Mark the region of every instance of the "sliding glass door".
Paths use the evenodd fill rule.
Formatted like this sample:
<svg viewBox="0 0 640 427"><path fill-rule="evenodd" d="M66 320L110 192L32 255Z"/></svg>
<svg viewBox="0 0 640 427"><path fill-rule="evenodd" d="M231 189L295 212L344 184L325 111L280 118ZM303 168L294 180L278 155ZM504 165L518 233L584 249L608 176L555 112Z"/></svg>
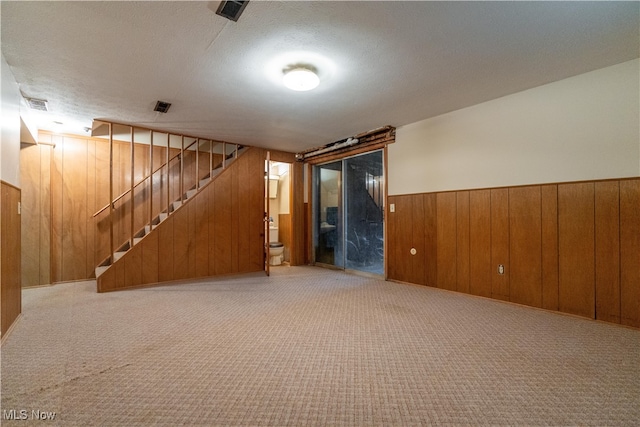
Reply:
<svg viewBox="0 0 640 427"><path fill-rule="evenodd" d="M383 155L381 150L321 165L314 166L314 210L313 214L314 230L315 262L342 268L384 275L384 205L384 182Z"/></svg>
<svg viewBox="0 0 640 427"><path fill-rule="evenodd" d="M342 169L342 160L314 167L314 222L315 226L314 233L315 262L344 268L343 235L343 224Z"/></svg>

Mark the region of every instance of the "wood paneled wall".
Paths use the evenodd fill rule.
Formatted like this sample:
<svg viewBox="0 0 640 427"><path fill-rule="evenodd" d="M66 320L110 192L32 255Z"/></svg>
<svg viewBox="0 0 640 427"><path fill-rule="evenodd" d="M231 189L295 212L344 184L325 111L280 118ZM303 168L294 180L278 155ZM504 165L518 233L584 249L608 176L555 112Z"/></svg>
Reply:
<svg viewBox="0 0 640 427"><path fill-rule="evenodd" d="M291 258L290 254L290 250L292 242L292 231L291 214L279 214L278 217L278 236L279 240L284 246L284 260L289 262Z"/></svg>
<svg viewBox="0 0 640 427"><path fill-rule="evenodd" d="M21 224L18 206L21 200L21 190L0 180L0 261L0 308L1 312L0 329L0 338L4 337L7 332L21 313Z"/></svg>
<svg viewBox="0 0 640 427"><path fill-rule="evenodd" d="M303 163L293 160L291 171L292 190L290 196L292 199L291 224L291 234L290 263L293 266L307 264L307 259L306 222L307 218L304 200L304 167Z"/></svg>
<svg viewBox="0 0 640 427"><path fill-rule="evenodd" d="M98 291L103 292L162 282L229 274L260 271L264 269L264 224L263 220L264 206L264 150L252 148L234 162L200 192L186 202L182 208L171 215L98 278Z"/></svg>
<svg viewBox="0 0 640 427"><path fill-rule="evenodd" d="M21 256L22 270L22 287L42 285L51 283L50 269L51 249L51 198L50 175L52 147L47 145L23 145L20 152L20 165L22 192L22 252Z"/></svg>
<svg viewBox="0 0 640 427"><path fill-rule="evenodd" d="M539 185L407 195L390 196L387 203L395 205L395 212L388 214L388 279L431 286L543 308L640 328L640 178L627 179ZM504 274L498 274L498 264L504 265ZM411 255L410 248L416 248L416 255Z"/></svg>
<svg viewBox="0 0 640 427"><path fill-rule="evenodd" d="M40 143L56 145L23 145L21 151L21 179L23 187L23 254L22 283L24 287L91 278L97 265L110 255L108 210L94 218L93 214L109 203L109 143L103 139L55 135L42 131L39 136ZM154 180L153 217L167 208L167 190L172 201L180 196L179 159L171 162L170 178L157 176ZM114 197L131 188L131 143L114 140ZM129 239L131 232L131 197L127 196L115 203L114 236L116 249ZM151 218L146 200L151 189L149 183L138 187L134 194L134 233L142 228ZM134 182L138 182L150 174L150 145L134 144ZM196 183L195 151L185 154L185 191ZM167 147L153 146L153 170L167 161ZM201 178L208 172L209 160L198 163ZM179 154L180 149L170 148L169 157ZM217 154L213 164L220 163L222 156ZM201 159L209 153L201 153Z"/></svg>

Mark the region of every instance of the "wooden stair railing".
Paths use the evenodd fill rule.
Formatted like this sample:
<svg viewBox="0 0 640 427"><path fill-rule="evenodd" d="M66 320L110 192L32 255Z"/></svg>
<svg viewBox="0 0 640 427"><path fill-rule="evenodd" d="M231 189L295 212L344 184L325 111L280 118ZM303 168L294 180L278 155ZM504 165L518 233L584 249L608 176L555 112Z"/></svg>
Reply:
<svg viewBox="0 0 640 427"><path fill-rule="evenodd" d="M157 168L150 174L146 176L139 181L135 184L134 184L132 188L128 189L112 200L112 204L114 204L121 199L134 190L140 185L146 183L147 180L152 177L166 166L166 163L163 164ZM93 218L97 216L104 211L109 208L110 204L106 204L106 205L93 214ZM168 160L170 161L180 157L182 153L178 153ZM195 144L194 142L184 149L189 148Z"/></svg>
<svg viewBox="0 0 640 427"><path fill-rule="evenodd" d="M160 223L182 206L185 201L197 193L205 185L212 180L244 151L243 146L213 140L144 129L149 132L150 157L149 162L153 166L154 132L166 136L166 145L156 145L156 147L166 147L166 161L154 170L151 165L152 172L135 183L134 146L134 131L142 128L106 122L100 123L108 125L110 152L109 189L111 201L94 214L94 218L108 210L110 255L100 262L95 271L96 278L107 269ZM113 195L114 183L113 156L114 126L129 127L131 134L131 187L114 198ZM116 243L114 235L114 215L125 207L127 199L129 203L130 227L128 239ZM144 199L139 204L148 204L149 219L142 228L135 230L135 221L136 189L144 184L148 184L149 192L143 192ZM185 156L189 153L196 154L190 167L194 167L194 176L185 178ZM160 199L164 199L154 213L154 196L159 196L154 189L154 179L167 184L159 192ZM180 139L180 152L171 156L171 137ZM172 198L170 181L179 180L178 197ZM201 164L200 157L203 152L208 155L209 165ZM186 192L184 187L186 182L194 182ZM115 204L122 200L126 201L118 208ZM200 151L203 143L208 151ZM172 170L172 162L174 167L178 169L177 173ZM185 145L185 139L193 141ZM220 160L213 161L216 155Z"/></svg>

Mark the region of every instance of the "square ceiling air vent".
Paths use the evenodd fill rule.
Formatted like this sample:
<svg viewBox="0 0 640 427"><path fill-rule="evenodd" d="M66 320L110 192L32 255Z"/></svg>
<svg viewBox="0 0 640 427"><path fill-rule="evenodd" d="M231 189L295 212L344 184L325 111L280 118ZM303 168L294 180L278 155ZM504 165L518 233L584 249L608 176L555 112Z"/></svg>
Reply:
<svg viewBox="0 0 640 427"><path fill-rule="evenodd" d="M167 102L161 101L157 101L156 105L155 106L154 111L163 113L167 113L171 105L172 104Z"/></svg>
<svg viewBox="0 0 640 427"><path fill-rule="evenodd" d="M244 10L249 0L244 1L238 0L229 0L227 1L222 1L217 9L216 14L217 14L235 22L237 21Z"/></svg>
<svg viewBox="0 0 640 427"><path fill-rule="evenodd" d="M41 99L31 98L25 97L25 99L29 107L29 108L41 111L48 111L48 105L46 100Z"/></svg>

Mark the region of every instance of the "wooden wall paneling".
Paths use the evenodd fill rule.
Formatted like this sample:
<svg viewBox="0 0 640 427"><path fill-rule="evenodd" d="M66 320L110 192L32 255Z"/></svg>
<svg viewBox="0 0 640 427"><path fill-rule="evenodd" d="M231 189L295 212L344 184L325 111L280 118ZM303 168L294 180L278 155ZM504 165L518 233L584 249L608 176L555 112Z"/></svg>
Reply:
<svg viewBox="0 0 640 427"><path fill-rule="evenodd" d="M40 285L41 253L39 248L42 235L41 219L42 215L41 197L42 167L41 145L27 145L23 144L20 150L20 173L22 190L21 237L21 262L22 286L27 287Z"/></svg>
<svg viewBox="0 0 640 427"><path fill-rule="evenodd" d="M88 210L87 201L87 140L69 137L64 137L63 184L63 234L62 238L63 244L63 271L62 280L67 281L88 279L86 268L87 262L86 240L87 236L87 214Z"/></svg>
<svg viewBox="0 0 640 427"><path fill-rule="evenodd" d="M131 204L134 202L132 193L128 193L121 201L119 212L120 214L118 222L119 237L116 242L116 248L124 244L130 239L131 225ZM131 176L131 147L129 142L119 144L120 156L120 162L121 162L119 170L120 177L119 182L120 188L116 195L123 193L130 190Z"/></svg>
<svg viewBox="0 0 640 427"><path fill-rule="evenodd" d="M557 184L541 185L541 215L542 273L542 308L553 310L559 310L559 287L558 244L558 221L557 198Z"/></svg>
<svg viewBox="0 0 640 427"><path fill-rule="evenodd" d="M149 146L147 144L135 143L134 146L134 171L135 183L141 182L143 179L149 175L150 171Z"/></svg>
<svg viewBox="0 0 640 427"><path fill-rule="evenodd" d="M63 165L63 152L62 137L58 136L52 136L52 142L57 145L53 150L53 157L51 173L51 201L52 205L51 228L51 277L52 283L63 281L62 268L63 251L62 247L63 231L63 183L62 179Z"/></svg>
<svg viewBox="0 0 640 427"><path fill-rule="evenodd" d="M180 192L180 159L181 158L177 157L170 161L169 174L169 195L170 203L179 199L181 195ZM181 151L178 149L170 149L170 157L173 157Z"/></svg>
<svg viewBox="0 0 640 427"><path fill-rule="evenodd" d="M116 251L129 239L129 220L130 214L129 210L130 196L131 195L127 194L119 200L114 203L113 225L114 229L114 247Z"/></svg>
<svg viewBox="0 0 640 427"><path fill-rule="evenodd" d="M198 230L197 231L196 214L197 205L194 200L190 200L185 207L187 211L188 237L188 264L189 270L188 277L193 278L198 277L196 273L197 269L196 262L197 264L196 242Z"/></svg>
<svg viewBox="0 0 640 427"><path fill-rule="evenodd" d="M492 275L493 271L491 259L491 194L490 190L472 190L469 195L470 225L470 279L469 292L472 294L487 297L491 297L492 282Z"/></svg>
<svg viewBox="0 0 640 427"><path fill-rule="evenodd" d="M292 214L279 214L278 217L279 239L283 244L285 248L284 257L286 261L290 261L290 250L292 242L292 229L291 222ZM247 239L247 243L249 243L251 239ZM242 242L242 238L240 241Z"/></svg>
<svg viewBox="0 0 640 427"><path fill-rule="evenodd" d="M305 225L304 194L304 165L300 162L294 162L291 169L292 179L292 216L292 242L290 256L290 261L292 266L301 265L305 264L305 239L304 237L306 232Z"/></svg>
<svg viewBox="0 0 640 427"><path fill-rule="evenodd" d="M239 187L236 183L234 191L237 191L238 215L237 220L239 224L236 237L238 244L237 260L239 270L245 271L251 268L251 237L252 231L251 224L251 212L252 206L251 201L252 191L256 191L252 186L250 163L243 159L238 159L236 167L238 169L237 182L243 183ZM280 220L279 235L282 242L284 242L286 233L282 223Z"/></svg>
<svg viewBox="0 0 640 427"><path fill-rule="evenodd" d="M310 235L311 227L310 223L311 221L311 215L310 204L307 202L304 203L304 231L305 229L304 236L304 263L311 263L311 249L310 247L311 243L311 239Z"/></svg>
<svg viewBox="0 0 640 427"><path fill-rule="evenodd" d="M118 152L118 160L117 164L118 166L117 170L118 172L116 176L118 177L116 189L117 187L116 195L120 194L130 189L131 177L131 149L130 142L115 142L116 151ZM116 163L114 158L114 168Z"/></svg>
<svg viewBox="0 0 640 427"><path fill-rule="evenodd" d="M153 171L157 170L162 165L166 162L166 141L160 141L156 138L154 138L153 157Z"/></svg>
<svg viewBox="0 0 640 427"><path fill-rule="evenodd" d="M196 277L205 277L209 275L209 231L208 212L208 198L209 188L205 188L202 193L197 194L191 203L195 204L195 260L195 273Z"/></svg>
<svg viewBox="0 0 640 427"><path fill-rule="evenodd" d="M424 214L422 220L424 223L424 237L425 241L424 248L425 280L425 284L432 287L437 287L437 212L436 193L423 194L423 210Z"/></svg>
<svg viewBox="0 0 640 427"><path fill-rule="evenodd" d="M411 259L410 250L413 244L412 237L412 204L410 195L405 195L391 197L389 203L395 204L395 212L389 214L390 227L389 246L391 249L389 255L389 274L392 279L406 282L410 281L411 275Z"/></svg>
<svg viewBox="0 0 640 427"><path fill-rule="evenodd" d="M142 183L135 188L134 221L134 233L136 233L144 227L149 221L149 208L148 197L150 193L150 187L149 180L142 181L150 173L149 154L149 146L144 144L134 144L134 172L135 184Z"/></svg>
<svg viewBox="0 0 640 427"><path fill-rule="evenodd" d="M153 174L152 182L153 180L153 210L152 215L154 218L165 209L167 197L166 192L168 191L167 172L167 167L165 166ZM158 169L166 160L166 147L154 146L153 161L154 171Z"/></svg>
<svg viewBox="0 0 640 427"><path fill-rule="evenodd" d="M216 273L216 245L218 240L216 234L216 229L215 225L216 221L215 212L216 211L215 194L218 181L216 180L209 185L204 191L209 194L206 195L207 201L207 221L209 225L208 248L208 256L209 268L208 275L213 277Z"/></svg>
<svg viewBox="0 0 640 427"><path fill-rule="evenodd" d="M203 151L200 148L199 154L198 171L199 169L198 175L198 179L203 179L209 175L211 164L210 154L209 151Z"/></svg>
<svg viewBox="0 0 640 427"><path fill-rule="evenodd" d="M629 326L640 327L640 199L640 179L620 180L620 247L621 285L620 293L621 303L621 323Z"/></svg>
<svg viewBox="0 0 640 427"><path fill-rule="evenodd" d="M1 279L0 290L0 337L4 337L6 333L21 313L22 290L21 283L22 278L21 269L21 219L18 213L18 204L21 199L21 190L5 182L0 182L0 237L2 259L0 265L0 275Z"/></svg>
<svg viewBox="0 0 640 427"><path fill-rule="evenodd" d="M426 285L425 255L426 257L425 246L425 232L424 209L424 198L422 194L410 195L411 201L411 222L413 230L411 234L412 242L412 247L416 249L416 255L408 255L411 263L411 275L408 282L422 285Z"/></svg>
<svg viewBox="0 0 640 427"><path fill-rule="evenodd" d="M456 234L457 222L456 208L457 198L455 192L448 192L444 193L437 193L436 197L437 211L436 217L437 223L437 281L438 287L450 290L456 290L457 284L457 261L456 257L457 249L457 238Z"/></svg>
<svg viewBox="0 0 640 427"><path fill-rule="evenodd" d="M183 208L175 212L171 217L173 220L173 244L174 280L184 279L189 277L189 218L188 214L189 208L186 204Z"/></svg>
<svg viewBox="0 0 640 427"><path fill-rule="evenodd" d="M96 169L96 141L92 139L86 139L87 167L86 196L86 208L84 214L84 220L86 224L86 233L85 246L86 260L84 276L88 278L95 276L95 268L101 260L96 260L95 254L96 236L96 230L93 217L92 216L99 208L96 201L96 182L97 178Z"/></svg>
<svg viewBox="0 0 640 427"><path fill-rule="evenodd" d="M397 252L398 246L397 239L398 233L396 229L396 217L395 212L390 212L390 207L393 203L395 209L397 205L398 196L388 196L387 201L386 224L387 228L386 229L387 235L385 236L386 244L386 254L385 252L387 267L387 278L393 280L400 280L396 271L397 262L396 250Z"/></svg>
<svg viewBox="0 0 640 427"><path fill-rule="evenodd" d="M594 182L587 183L575 183L558 185L559 289L559 311L594 318L595 314L595 293L594 208Z"/></svg>
<svg viewBox="0 0 640 427"><path fill-rule="evenodd" d="M121 174L123 168L120 157L121 155L121 151L120 147L122 144L116 141L113 141L113 196L114 198L123 193L121 183L123 178ZM124 199L114 203L114 213L111 219L113 225L114 247L116 251L120 244L122 235L121 228L121 224L123 221ZM107 229L108 231L110 220L108 210L107 208L106 217ZM107 203L109 203L109 195L107 195ZM109 177L107 177L107 186L109 182Z"/></svg>
<svg viewBox="0 0 640 427"><path fill-rule="evenodd" d="M233 237L232 232L232 210L229 201L232 200L231 193L231 188L232 176L226 171L217 177L214 192L214 234L216 240L214 244L214 255L215 275L227 274L232 272L232 241Z"/></svg>
<svg viewBox="0 0 640 427"><path fill-rule="evenodd" d="M542 235L541 190L539 186L515 187L509 189L509 222L510 262L509 283L510 301L536 307L542 307Z"/></svg>
<svg viewBox="0 0 640 427"><path fill-rule="evenodd" d="M123 258L124 264L124 287L133 287L141 285L143 282L142 277L142 258L143 254L141 244L136 244L127 252L127 256Z"/></svg>
<svg viewBox="0 0 640 427"><path fill-rule="evenodd" d="M596 309L595 314L597 319L620 324L620 212L619 181L614 181L595 182L595 295Z"/></svg>
<svg viewBox="0 0 640 427"><path fill-rule="evenodd" d="M251 244L250 249L252 266L250 271L260 271L264 270L265 257L264 240L264 225L263 221L264 213L264 197L265 191L264 187L265 183L264 176L264 162L266 155L264 150L253 148L239 159L240 162L249 162L251 172L251 203L250 214L252 218L250 225L251 231ZM300 193L301 197L298 202L303 203L303 193ZM306 230L303 227L300 231L302 236ZM302 180L299 185L303 185ZM299 170L301 172L302 164Z"/></svg>
<svg viewBox="0 0 640 427"><path fill-rule="evenodd" d="M183 165L184 169L184 176L183 191L185 192L190 189L196 185L196 152L191 150L184 150L184 161ZM176 193L179 197L180 192ZM187 141L185 141L185 146L187 145Z"/></svg>
<svg viewBox="0 0 640 427"><path fill-rule="evenodd" d="M148 198L149 190L144 183L134 189L133 197L134 203L134 215L133 230L134 236L148 224L149 220L149 209ZM132 224L128 223L127 224L130 230Z"/></svg>
<svg viewBox="0 0 640 427"><path fill-rule="evenodd" d="M397 254L398 258L402 280L406 282L412 282L413 278L413 260L415 257L410 254L411 247L414 247L413 234L413 196L409 195L400 199L400 206L396 205L396 210L397 218L400 222L395 230L400 233L401 241L401 251Z"/></svg>
<svg viewBox="0 0 640 427"><path fill-rule="evenodd" d="M109 203L109 142L97 141L95 145L96 192L96 208L94 213ZM109 218L108 213L108 209L93 219L96 236L96 242L94 250L96 262L100 263L109 256L110 247L109 238Z"/></svg>
<svg viewBox="0 0 640 427"><path fill-rule="evenodd" d="M231 189L230 187L231 195L231 240L231 272L239 272L239 260L240 256L239 251L240 246L239 241L240 222L247 226L247 220L250 219L250 213L241 213L239 209L239 196L240 188L239 183L238 164L227 173L231 173Z"/></svg>
<svg viewBox="0 0 640 427"><path fill-rule="evenodd" d="M251 224L255 217L255 211L256 207L253 201L255 198L254 192L258 191L262 197L264 190L264 179L258 180L258 188L255 188L255 180L252 174L260 174L259 170L252 170L251 163L244 159L240 159L236 161L237 177L237 187L238 225L238 267L239 271L250 271L255 270L255 261L254 257L259 255L251 251L251 247L261 233L256 233L256 229ZM288 252L291 248L291 238L290 215L280 215L278 219L279 229L279 239L285 246ZM258 207L258 215L265 209ZM258 257L258 263L262 258Z"/></svg>
<svg viewBox="0 0 640 427"><path fill-rule="evenodd" d="M465 293L469 293L470 273L470 250L469 246L470 242L470 221L469 198L469 191L458 191L456 194L457 238L456 249L457 281L456 290Z"/></svg>
<svg viewBox="0 0 640 427"><path fill-rule="evenodd" d="M141 270L142 274L141 283L146 284L151 284L159 282L159 233L151 233L142 240L139 244L141 247L141 255L142 259Z"/></svg>
<svg viewBox="0 0 640 427"><path fill-rule="evenodd" d="M41 146L40 154L41 158L40 164L41 166L41 178L39 191L40 203L40 245L39 243L40 277L39 281L40 285L52 283L51 272L51 165L53 153L53 147L49 146Z"/></svg>
<svg viewBox="0 0 640 427"><path fill-rule="evenodd" d="M173 227L173 214L157 226L158 234L158 256L159 260L158 271L158 281L161 282L170 281L174 280L174 264L172 261L174 256Z"/></svg>
<svg viewBox="0 0 640 427"><path fill-rule="evenodd" d="M509 280L510 272L509 247L509 192L507 188L491 189L491 267L493 268L491 297L496 299L509 300L510 296L510 284ZM504 274L498 274L498 265L504 265Z"/></svg>

